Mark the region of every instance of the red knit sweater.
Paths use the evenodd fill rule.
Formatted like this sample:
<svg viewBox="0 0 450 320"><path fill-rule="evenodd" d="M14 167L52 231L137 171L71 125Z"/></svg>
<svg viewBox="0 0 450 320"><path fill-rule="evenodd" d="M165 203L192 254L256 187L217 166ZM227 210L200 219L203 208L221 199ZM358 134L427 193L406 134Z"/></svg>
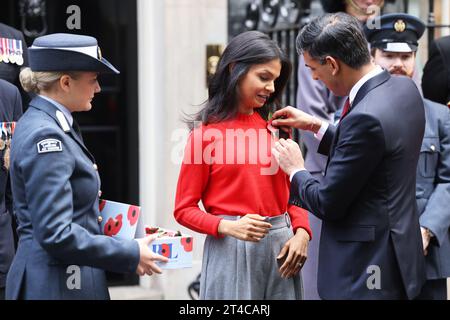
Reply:
<svg viewBox="0 0 450 320"><path fill-rule="evenodd" d="M271 150L275 141L267 127L267 122L256 112L252 115L239 114L235 119L205 126L194 129L189 136L179 177L176 195L174 215L176 220L182 225L194 231L211 235L218 237L218 226L221 219L218 215L242 216L248 214L258 214L262 216L275 216L288 212L290 216L294 232L299 228L305 229L312 239L312 235L309 225L307 212L300 208L288 204L289 192L289 178L278 166L271 155ZM202 211L197 204L201 199L206 212Z"/></svg>

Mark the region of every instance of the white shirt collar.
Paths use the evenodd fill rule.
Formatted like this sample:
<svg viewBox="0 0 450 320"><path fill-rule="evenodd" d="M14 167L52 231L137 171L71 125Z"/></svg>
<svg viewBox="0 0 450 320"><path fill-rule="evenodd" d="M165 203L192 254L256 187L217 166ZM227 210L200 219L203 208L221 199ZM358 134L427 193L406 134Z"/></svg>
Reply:
<svg viewBox="0 0 450 320"><path fill-rule="evenodd" d="M350 104L353 104L354 99L355 99L358 92L365 83L372 78L380 74L384 71L381 67L377 65L374 69L359 80L353 87L350 92L349 96Z"/></svg>
<svg viewBox="0 0 450 320"><path fill-rule="evenodd" d="M42 98L46 100L54 105L63 113L70 125L71 127L73 124L73 116L72 116L70 111L65 107L64 106L53 99L46 96L40 95L38 95Z"/></svg>

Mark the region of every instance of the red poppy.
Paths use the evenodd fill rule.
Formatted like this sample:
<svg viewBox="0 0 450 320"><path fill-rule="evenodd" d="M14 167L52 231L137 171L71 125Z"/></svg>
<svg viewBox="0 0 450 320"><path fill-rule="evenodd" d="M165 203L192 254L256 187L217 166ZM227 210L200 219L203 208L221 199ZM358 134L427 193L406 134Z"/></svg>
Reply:
<svg viewBox="0 0 450 320"><path fill-rule="evenodd" d="M128 212L127 217L129 221L131 226L133 226L137 221L139 217L140 213L140 208L136 206L130 206Z"/></svg>
<svg viewBox="0 0 450 320"><path fill-rule="evenodd" d="M160 229L157 227L146 227L145 229L146 235L149 235L154 234Z"/></svg>
<svg viewBox="0 0 450 320"><path fill-rule="evenodd" d="M191 237L185 237L181 239L181 244L186 252L191 252L193 247L193 238Z"/></svg>
<svg viewBox="0 0 450 320"><path fill-rule="evenodd" d="M158 254L159 254L165 257L170 258L171 256L171 247L167 244L161 244L160 247Z"/></svg>
<svg viewBox="0 0 450 320"><path fill-rule="evenodd" d="M111 218L110 217L104 227L104 234L108 236L113 236L118 234L121 229L123 216L122 214L119 214L115 219Z"/></svg>

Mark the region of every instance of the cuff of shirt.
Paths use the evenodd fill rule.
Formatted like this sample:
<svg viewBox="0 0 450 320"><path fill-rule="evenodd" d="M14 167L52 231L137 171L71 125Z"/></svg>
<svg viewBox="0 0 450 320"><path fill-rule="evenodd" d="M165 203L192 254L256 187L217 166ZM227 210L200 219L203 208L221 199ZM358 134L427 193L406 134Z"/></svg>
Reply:
<svg viewBox="0 0 450 320"><path fill-rule="evenodd" d="M289 178L290 180L291 183L292 181L292 180L296 173L300 172L301 171L306 171L306 169L297 169L295 170L291 173L291 174Z"/></svg>
<svg viewBox="0 0 450 320"><path fill-rule="evenodd" d="M317 133L318 134L314 134L314 137L320 141L321 141L327 130L329 126L329 123L325 121L322 121L321 127Z"/></svg>

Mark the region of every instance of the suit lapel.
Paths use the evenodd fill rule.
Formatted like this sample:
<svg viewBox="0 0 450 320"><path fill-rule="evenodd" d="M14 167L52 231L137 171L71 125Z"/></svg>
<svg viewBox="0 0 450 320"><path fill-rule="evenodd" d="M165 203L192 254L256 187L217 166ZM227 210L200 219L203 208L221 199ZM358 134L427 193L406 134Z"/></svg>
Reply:
<svg viewBox="0 0 450 320"><path fill-rule="evenodd" d="M384 83L390 79L391 75L385 69L383 72L376 76L370 79L365 83L363 85L358 92L348 112L342 120L341 120L336 128L336 130L331 147L329 156L327 159L327 163L325 169L325 176L327 171L329 163L331 158L334 154L339 134L341 122L351 113L370 91L376 88Z"/></svg>
<svg viewBox="0 0 450 320"><path fill-rule="evenodd" d="M383 70L383 72L365 82L361 88L359 90L354 100L348 113L355 109L358 104L362 101L369 92L381 85L391 78L391 75L385 70Z"/></svg>
<svg viewBox="0 0 450 320"><path fill-rule="evenodd" d="M40 110L48 114L52 118L53 118L58 125L63 129L65 133L72 137L82 149L87 156L91 159L91 161L95 162L95 158L93 156L86 147L81 139L75 131L72 126L69 125L71 131L64 130L61 124L56 115L56 113L59 109L48 101L38 96L30 102L30 106Z"/></svg>

